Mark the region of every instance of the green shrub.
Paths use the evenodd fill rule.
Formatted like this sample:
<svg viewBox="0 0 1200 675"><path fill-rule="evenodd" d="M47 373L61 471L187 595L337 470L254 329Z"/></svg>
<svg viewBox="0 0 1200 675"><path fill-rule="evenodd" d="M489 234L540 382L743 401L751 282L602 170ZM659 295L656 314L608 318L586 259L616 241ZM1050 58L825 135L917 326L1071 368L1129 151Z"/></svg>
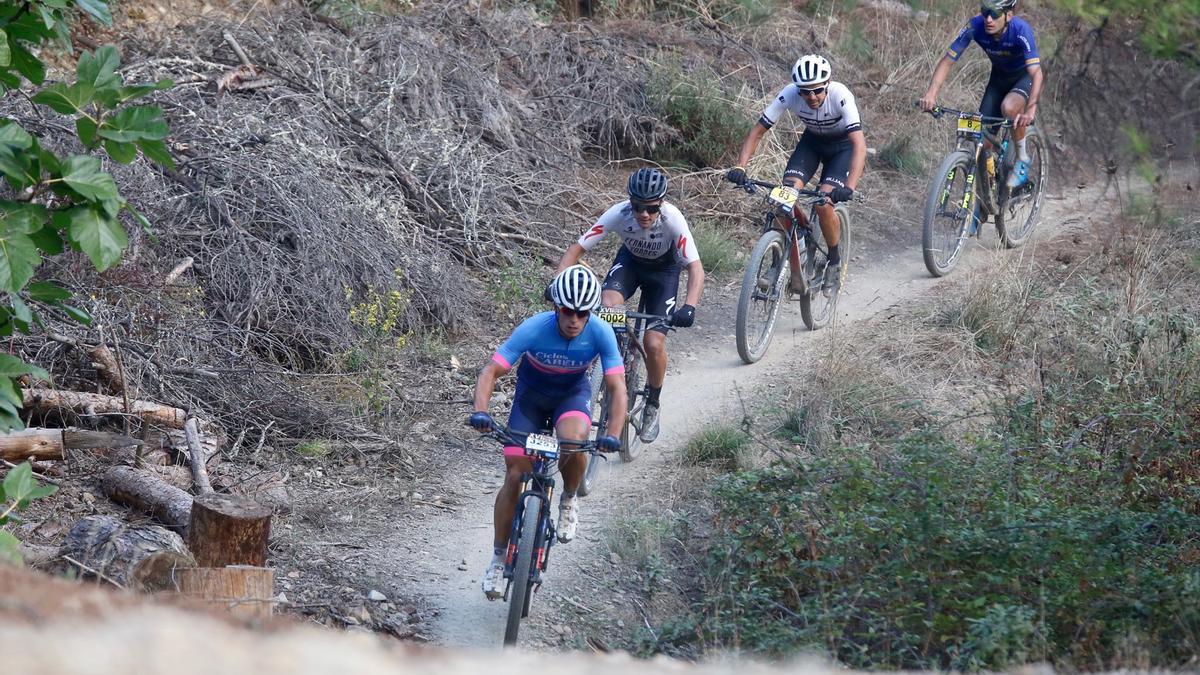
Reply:
<svg viewBox="0 0 1200 675"><path fill-rule="evenodd" d="M648 100L653 110L668 123L681 132L682 140L667 147L665 160L685 163L698 167L717 167L726 165L724 158L737 151L753 120L736 108L719 85L720 78L707 66L686 67L677 61L652 67L646 87Z"/></svg>
<svg viewBox="0 0 1200 675"><path fill-rule="evenodd" d="M739 269L738 256L739 246L717 222L707 220L703 220L693 224L692 231L697 249L701 256L706 274L717 276Z"/></svg>
<svg viewBox="0 0 1200 675"><path fill-rule="evenodd" d="M44 498L53 494L58 488L53 485L39 485L32 472L32 467L28 461L9 469L4 479L0 484L0 564L10 564L21 565L22 559L19 548L20 542L6 528L7 523L19 520L16 512L26 508L34 500Z"/></svg>
<svg viewBox="0 0 1200 675"><path fill-rule="evenodd" d="M718 426L703 430L691 438L682 450L681 457L683 464L691 466L702 466L724 470L735 470L744 464L750 439L748 435L735 427L725 426Z"/></svg>
<svg viewBox="0 0 1200 675"><path fill-rule="evenodd" d="M880 150L878 157L881 163L900 172L913 176L925 176L925 162L922 156L913 146L913 137L908 135L901 135L893 138Z"/></svg>

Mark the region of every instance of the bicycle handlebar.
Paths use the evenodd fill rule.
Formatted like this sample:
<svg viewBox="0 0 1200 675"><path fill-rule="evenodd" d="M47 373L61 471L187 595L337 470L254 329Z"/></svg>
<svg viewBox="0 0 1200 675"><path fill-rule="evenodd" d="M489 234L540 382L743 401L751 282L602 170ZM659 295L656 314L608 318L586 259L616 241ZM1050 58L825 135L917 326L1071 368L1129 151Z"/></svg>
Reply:
<svg viewBox="0 0 1200 675"><path fill-rule="evenodd" d="M583 440L579 441L573 440L558 439L560 452L602 452L597 446L597 442L593 440ZM512 432L511 430L493 425L490 431L486 435L504 444L524 447L524 443L515 438L513 434L529 435L522 432Z"/></svg>
<svg viewBox="0 0 1200 675"><path fill-rule="evenodd" d="M766 181L762 181L755 179L747 178L742 184L733 186L736 189L741 188L749 194L753 194L757 193L757 188L762 187L770 190L780 186ZM829 193L819 190L814 190L813 189L796 189L798 193L801 197L809 197L818 202L832 203ZM860 202L864 201L866 196L864 192L860 190L855 190L853 198L851 201Z"/></svg>
<svg viewBox="0 0 1200 675"><path fill-rule="evenodd" d="M1009 118L988 116L982 115L981 113L965 111L942 106L935 106L931 111L922 111L929 114L936 119L940 119L943 115L948 113L955 116L976 117L983 123L991 125L996 124L1003 126L1011 127L1014 123ZM919 102L913 103L919 106Z"/></svg>

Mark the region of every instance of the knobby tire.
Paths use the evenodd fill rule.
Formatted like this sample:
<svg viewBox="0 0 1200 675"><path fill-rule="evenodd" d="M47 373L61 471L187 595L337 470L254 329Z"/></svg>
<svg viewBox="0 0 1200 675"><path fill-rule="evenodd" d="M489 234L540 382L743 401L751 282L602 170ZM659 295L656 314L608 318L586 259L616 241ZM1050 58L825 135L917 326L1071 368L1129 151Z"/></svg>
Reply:
<svg viewBox="0 0 1200 675"><path fill-rule="evenodd" d="M737 311L735 332L739 356L747 364L755 363L764 355L772 339L774 326L787 293L787 286L791 272L784 232L770 228L760 238L752 250L744 273ZM774 280L767 292L766 299L755 299L760 276L764 273L764 260L768 276L773 276ZM757 316L756 306L763 308L761 322ZM777 263L780 267L777 276L773 269Z"/></svg>
<svg viewBox="0 0 1200 675"><path fill-rule="evenodd" d="M641 442L638 436L638 429L634 422L641 413L641 408L634 408L639 399L638 393L643 386L645 366L641 353L635 348L631 346L631 353L626 361L627 415L626 423L622 426L620 456L623 462L633 462L641 452Z"/></svg>
<svg viewBox="0 0 1200 675"><path fill-rule="evenodd" d="M966 179L972 168L972 154L962 150L957 150L947 155L935 174L935 179L931 181L924 207L922 244L925 265L931 276L940 277L951 272L956 265L966 242L968 229L974 208L967 208L965 218L951 224L947 218L940 216L939 211L945 206L941 203L948 181L952 187L956 177L961 174L965 193ZM953 209L957 212L962 195L947 194L945 198L948 203L954 204ZM970 206L974 207L979 197L975 195Z"/></svg>
<svg viewBox="0 0 1200 675"><path fill-rule="evenodd" d="M1044 188L1047 169L1047 155L1045 145L1036 128L1031 127L1027 129L1026 144L1031 156L1029 179L1033 186L1032 206L1027 216L1016 219L1022 222L1009 224L1017 213L1010 211L1008 201L1011 197L1006 186L1002 187L1004 193L1004 206L1000 208L996 218L998 232L1001 240L1007 248L1017 248L1029 240L1036 226L1044 195Z"/></svg>
<svg viewBox="0 0 1200 675"><path fill-rule="evenodd" d="M604 387L602 368L598 362L593 364L589 374L591 389L591 395L593 422L593 432L588 435L589 440L596 440L603 434L607 426L610 405L606 387ZM598 479L600 460L596 457L586 453L582 455L587 463L585 471L577 492L577 496L586 496L591 493Z"/></svg>
<svg viewBox="0 0 1200 675"><path fill-rule="evenodd" d="M850 225L848 211L839 205L834 211L838 218L840 231L839 246L840 259L839 266L839 287L826 296L821 289L823 274L809 285L808 292L800 298L800 306L803 323L811 330L817 330L829 324L835 314L837 303L841 290L847 282L850 244ZM814 231L814 236L822 236L819 226Z"/></svg>
<svg viewBox="0 0 1200 675"><path fill-rule="evenodd" d="M513 646L517 642L520 620L527 615L532 591L531 579L534 553L543 501L542 497L536 496L526 497L519 536L518 551L513 570L513 575L504 642L504 646Z"/></svg>

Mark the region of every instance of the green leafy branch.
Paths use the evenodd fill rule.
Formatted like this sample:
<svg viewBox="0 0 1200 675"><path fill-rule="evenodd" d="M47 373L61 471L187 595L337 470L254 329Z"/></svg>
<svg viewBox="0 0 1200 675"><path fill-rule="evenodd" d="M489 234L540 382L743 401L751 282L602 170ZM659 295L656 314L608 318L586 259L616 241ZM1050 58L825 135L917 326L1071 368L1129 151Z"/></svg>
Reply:
<svg viewBox="0 0 1200 675"><path fill-rule="evenodd" d="M29 331L32 324L41 322L31 305L51 307L77 321L88 323L87 313L66 303L71 294L49 281L30 284L44 256L58 255L69 247L88 256L99 272L118 264L129 241L119 217L125 211L146 229L150 223L128 203L96 154L61 155L43 146L39 138L13 120L0 120L0 176L9 184L13 197L0 200L0 294L7 295L8 306L0 305L0 336ZM121 61L115 47L107 46L79 55L74 82L55 82L44 87L29 100L74 119L77 138L88 151L103 150L112 161L128 164L141 154L151 161L170 167L174 165L165 140L170 132L160 107L133 102L174 85L168 78L147 84L126 84L118 71ZM38 53L50 43L70 49L69 21L78 11L108 25L112 18L105 0L0 0L0 95L19 89L27 82L38 87L45 83L46 67ZM16 412L23 401L14 379L23 375L47 377L45 372L8 355L0 355L0 431L23 426Z"/></svg>
<svg viewBox="0 0 1200 675"><path fill-rule="evenodd" d="M0 487L0 563L9 562L19 564L21 560L19 549L19 541L6 529L1 527L11 521L17 521L16 511L26 508L33 500L49 496L58 489L52 485L39 485L34 479L31 466L27 461L9 471Z"/></svg>

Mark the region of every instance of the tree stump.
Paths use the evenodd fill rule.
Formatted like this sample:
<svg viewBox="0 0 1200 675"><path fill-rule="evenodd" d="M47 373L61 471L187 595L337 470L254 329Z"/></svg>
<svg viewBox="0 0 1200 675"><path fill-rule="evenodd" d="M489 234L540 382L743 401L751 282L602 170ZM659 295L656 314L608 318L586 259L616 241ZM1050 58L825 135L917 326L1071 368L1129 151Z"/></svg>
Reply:
<svg viewBox="0 0 1200 675"><path fill-rule="evenodd" d="M174 579L179 570L196 564L189 555L180 536L163 527L149 524L131 525L111 516L96 515L83 518L73 525L58 554L70 557L85 576L92 576L126 587L152 591L175 587Z"/></svg>
<svg viewBox="0 0 1200 675"><path fill-rule="evenodd" d="M115 502L149 513L171 529L182 530L188 525L192 504L192 497L178 488L166 483L158 476L150 472L125 466L115 466L108 470L101 479L101 486L105 494Z"/></svg>
<svg viewBox="0 0 1200 675"><path fill-rule="evenodd" d="M271 617L273 605L274 570L269 568L239 565L217 568L200 567L181 570L177 576L178 590L184 595L223 607L233 615L247 618L262 619Z"/></svg>
<svg viewBox="0 0 1200 675"><path fill-rule="evenodd" d="M270 526L271 510L248 499L232 495L210 493L196 497L192 506L187 535L189 547L201 567L223 567L229 565L247 565L262 567L266 564Z"/></svg>

